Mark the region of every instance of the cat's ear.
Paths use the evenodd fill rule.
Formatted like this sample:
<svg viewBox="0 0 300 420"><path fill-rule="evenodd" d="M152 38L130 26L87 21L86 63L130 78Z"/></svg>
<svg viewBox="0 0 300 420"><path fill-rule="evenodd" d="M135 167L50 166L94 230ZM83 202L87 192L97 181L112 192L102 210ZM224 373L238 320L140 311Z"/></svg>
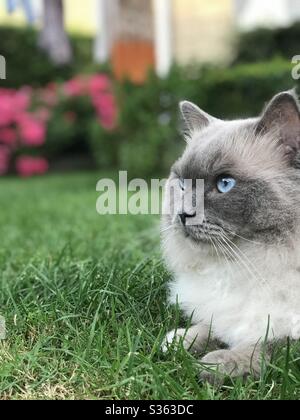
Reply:
<svg viewBox="0 0 300 420"><path fill-rule="evenodd" d="M187 101L182 101L179 105L182 117L186 126L186 129L191 133L202 129L210 124L215 119L211 116L202 110L197 106L191 102Z"/></svg>
<svg viewBox="0 0 300 420"><path fill-rule="evenodd" d="M265 109L257 125L257 131L263 134L263 133L272 131L279 136L280 142L285 148L286 152L290 154L296 153L300 148L300 114L298 100L294 91L286 91L278 94L272 99Z"/></svg>

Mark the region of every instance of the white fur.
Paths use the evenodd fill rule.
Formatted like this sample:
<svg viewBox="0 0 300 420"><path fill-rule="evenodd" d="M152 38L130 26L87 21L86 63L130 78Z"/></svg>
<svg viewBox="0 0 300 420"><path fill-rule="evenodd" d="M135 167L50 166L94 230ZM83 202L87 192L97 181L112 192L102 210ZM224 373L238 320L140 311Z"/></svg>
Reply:
<svg viewBox="0 0 300 420"><path fill-rule="evenodd" d="M230 346L255 343L266 337L267 330L269 325L268 339L278 339L289 336L297 340L300 336L300 274L298 270L300 266L300 244L296 241L285 246L281 245L276 246L255 244L241 240L235 243L244 255L243 262L226 261L222 255L217 256L213 247L208 244L196 245L182 234L179 227L175 226L164 233L163 246L165 256L169 267L174 274L174 278L170 285L170 302L174 303L178 302L187 317L192 317L193 324L203 323L211 326L213 336L219 339Z"/></svg>

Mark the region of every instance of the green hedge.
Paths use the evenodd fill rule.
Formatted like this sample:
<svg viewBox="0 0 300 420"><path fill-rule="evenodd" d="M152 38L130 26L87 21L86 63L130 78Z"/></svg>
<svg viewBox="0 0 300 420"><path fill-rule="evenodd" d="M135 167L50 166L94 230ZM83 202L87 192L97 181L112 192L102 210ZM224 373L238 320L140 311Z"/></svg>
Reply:
<svg viewBox="0 0 300 420"><path fill-rule="evenodd" d="M117 167L121 169L127 169L132 176L149 176L155 174L166 174L171 164L178 156L184 145L180 131L178 112L178 104L180 100L186 99L194 102L202 108L216 117L228 119L242 117L254 116L261 112L264 103L276 93L293 87L297 84L291 77L291 63L278 59L273 61L244 65L238 65L231 68L199 68L195 67L183 68L174 67L167 79L162 80L151 74L145 86L135 86L128 82L117 87L117 94L120 108L119 129L113 133L114 141L103 136L98 146L100 156L102 161L106 161L103 143L109 151L109 144L117 148Z"/></svg>
<svg viewBox="0 0 300 420"><path fill-rule="evenodd" d="M295 55L299 54L300 28L300 22L298 22L289 27L272 29L262 28L243 33L238 36L238 40L236 44L236 57L235 62L251 62L270 59L276 56L280 56L289 60Z"/></svg>
<svg viewBox="0 0 300 420"><path fill-rule="evenodd" d="M44 53L37 47L37 32L33 29L28 28L0 27L0 37L1 41L0 50L0 54L6 58L7 68L7 79L4 81L0 81L0 86L16 88L23 85L42 86L50 82L70 79L74 74L81 73L91 72L99 70L99 65L92 64L92 39L87 37L71 35L71 42L74 53L74 59L70 66L57 67L52 64ZM103 66L100 70L103 71Z"/></svg>

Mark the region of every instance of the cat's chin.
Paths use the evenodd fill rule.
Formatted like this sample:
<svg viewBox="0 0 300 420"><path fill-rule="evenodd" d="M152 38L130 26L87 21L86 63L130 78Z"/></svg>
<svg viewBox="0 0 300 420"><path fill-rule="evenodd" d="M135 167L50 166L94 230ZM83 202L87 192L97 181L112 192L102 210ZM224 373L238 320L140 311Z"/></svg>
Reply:
<svg viewBox="0 0 300 420"><path fill-rule="evenodd" d="M185 234L185 237L189 240L194 244L199 244L197 245L203 244L207 244L211 243L211 241L208 236L199 235L195 236L196 235Z"/></svg>
<svg viewBox="0 0 300 420"><path fill-rule="evenodd" d="M216 237L221 235L218 234L204 231L193 226L192 227L186 226L183 230L185 237L192 241L194 243L211 243L211 241Z"/></svg>

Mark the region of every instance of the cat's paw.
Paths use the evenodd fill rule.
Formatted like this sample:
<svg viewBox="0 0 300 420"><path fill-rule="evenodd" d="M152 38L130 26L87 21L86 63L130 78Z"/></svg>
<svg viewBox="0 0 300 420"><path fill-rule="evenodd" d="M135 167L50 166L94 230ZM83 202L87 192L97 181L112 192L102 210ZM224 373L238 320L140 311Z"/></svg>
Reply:
<svg viewBox="0 0 300 420"><path fill-rule="evenodd" d="M235 377L242 373L240 371L236 354L230 350L217 350L209 353L200 360L203 369L200 373L200 379L213 385L218 386L222 385L226 377Z"/></svg>
<svg viewBox="0 0 300 420"><path fill-rule="evenodd" d="M177 346L182 339L182 341L183 347L187 350L188 350L191 344L186 338L187 330L183 328L178 328L180 329L174 329L167 333L163 341L161 348L163 352L167 352L171 347L172 346Z"/></svg>

